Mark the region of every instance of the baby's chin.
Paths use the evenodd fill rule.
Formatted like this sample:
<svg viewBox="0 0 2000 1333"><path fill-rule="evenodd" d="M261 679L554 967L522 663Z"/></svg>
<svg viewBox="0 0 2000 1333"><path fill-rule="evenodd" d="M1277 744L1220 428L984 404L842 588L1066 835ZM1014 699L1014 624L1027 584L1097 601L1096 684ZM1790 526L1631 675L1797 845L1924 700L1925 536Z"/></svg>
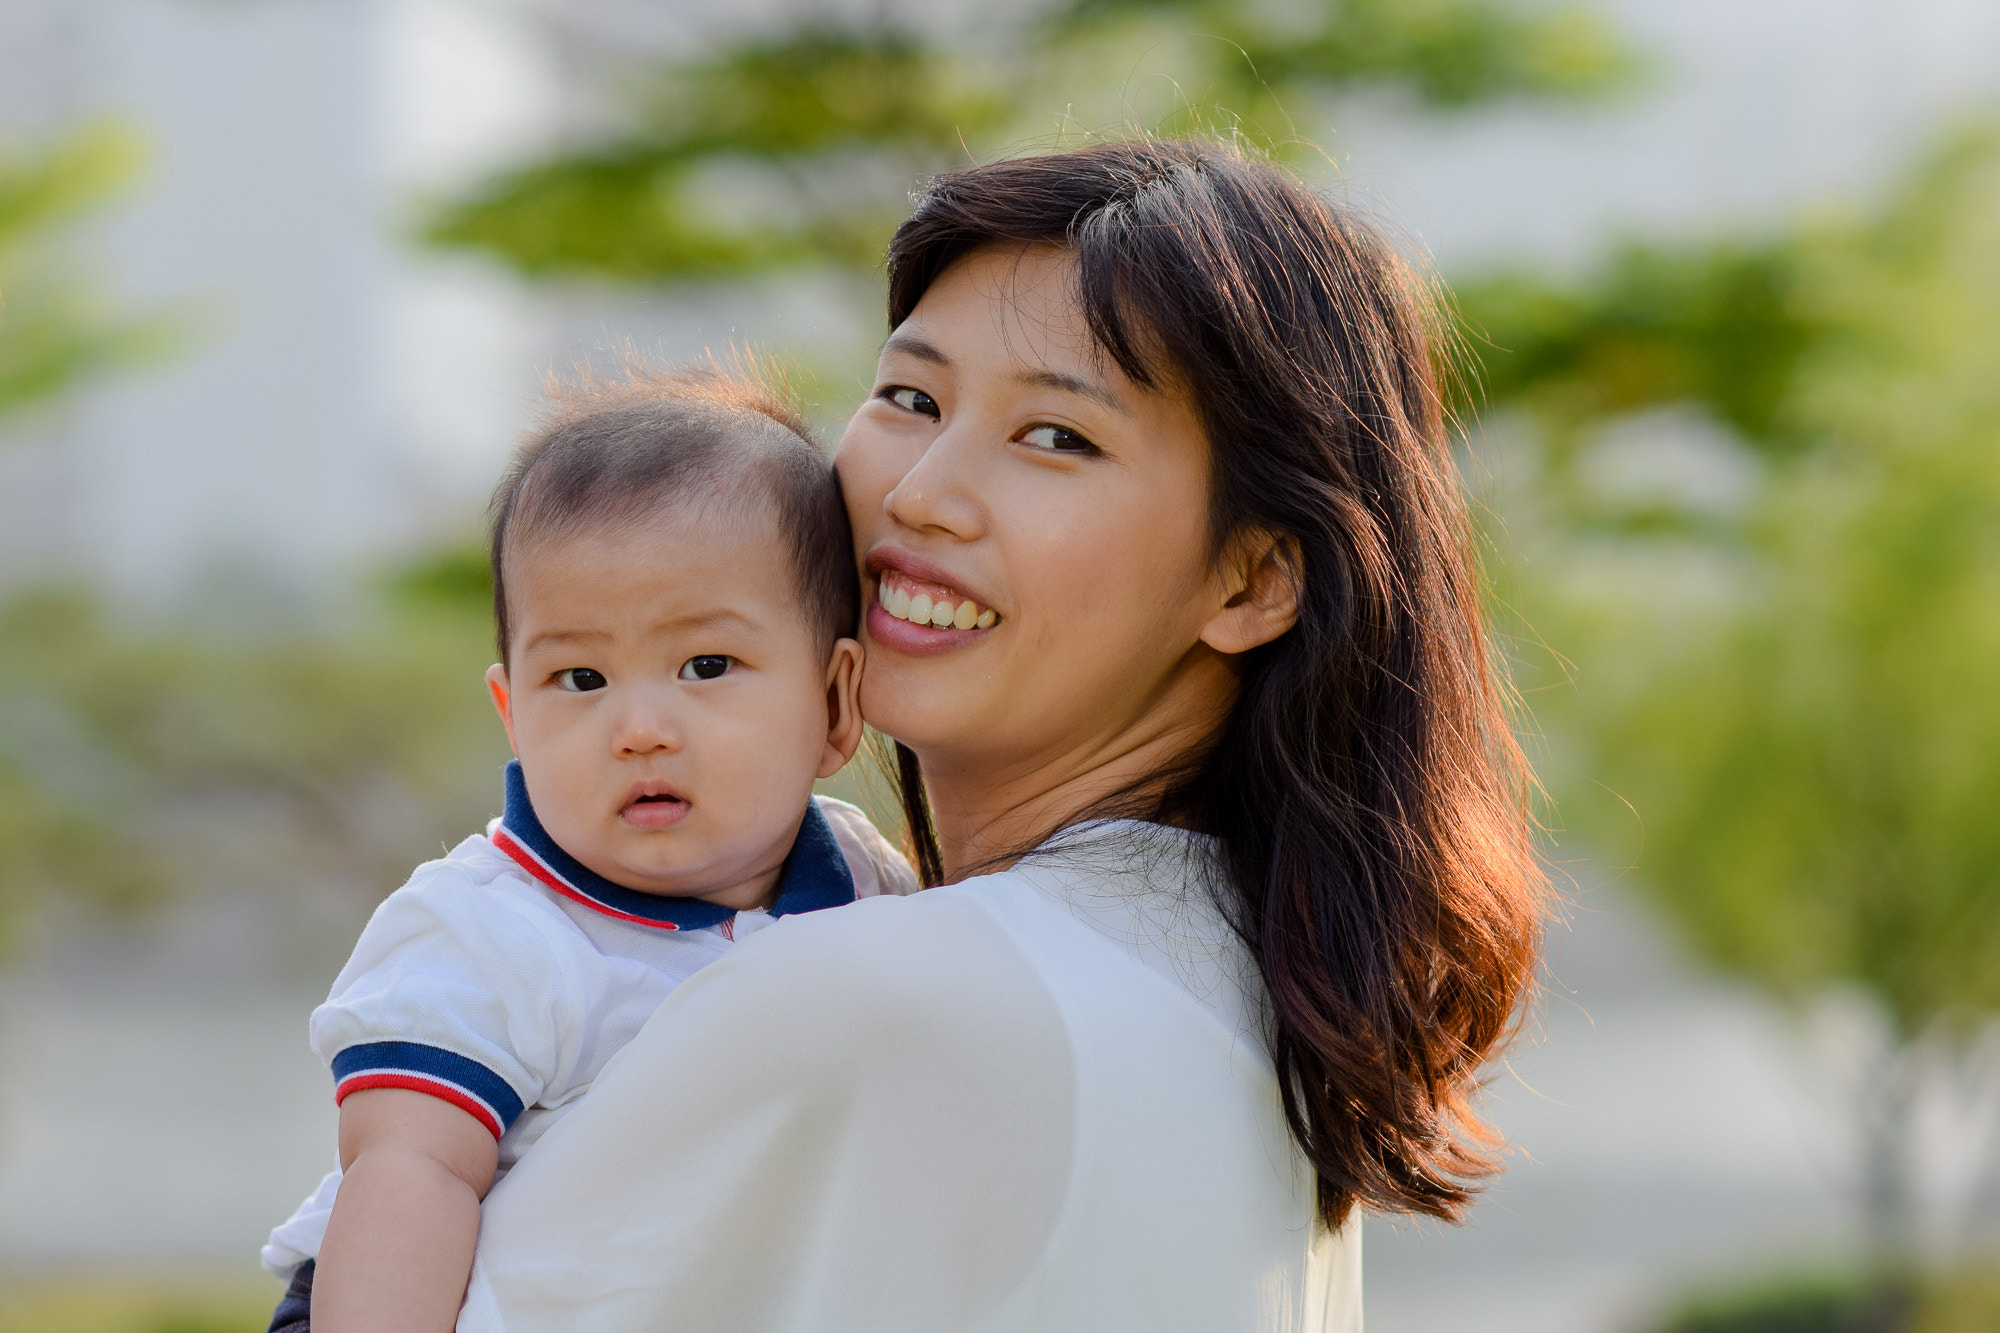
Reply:
<svg viewBox="0 0 2000 1333"><path fill-rule="evenodd" d="M733 879L725 865L734 863L735 857L716 858L684 837L674 838L672 847L645 844L667 841L652 830L629 831L629 825L620 830L625 836L612 838L613 847L597 849L598 854L588 857L571 852L590 869L619 886L660 898L695 899L726 891Z"/></svg>
<svg viewBox="0 0 2000 1333"><path fill-rule="evenodd" d="M586 866L613 883L634 891L665 898L699 898L714 891L715 874L712 867L683 854L672 856L647 854L649 849L620 849L588 858L577 856Z"/></svg>
<svg viewBox="0 0 2000 1333"><path fill-rule="evenodd" d="M561 817L544 825L553 840L585 867L620 887L659 898L711 900L733 896L735 888L758 874L756 867L782 861L789 848L788 835L782 848L773 848L763 829L719 829L684 800L636 803L608 819L601 816L584 828L558 828ZM634 809L660 812L631 819Z"/></svg>

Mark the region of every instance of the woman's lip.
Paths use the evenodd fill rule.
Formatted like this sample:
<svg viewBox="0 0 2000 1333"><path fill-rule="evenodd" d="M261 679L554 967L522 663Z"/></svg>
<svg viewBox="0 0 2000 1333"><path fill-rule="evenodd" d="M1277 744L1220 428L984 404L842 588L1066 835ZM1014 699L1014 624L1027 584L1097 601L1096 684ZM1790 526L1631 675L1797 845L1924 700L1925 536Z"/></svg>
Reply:
<svg viewBox="0 0 2000 1333"><path fill-rule="evenodd" d="M941 566L894 547L883 547L870 552L865 561L866 571L879 582L886 571L899 572L914 581L941 586L958 594L960 599L968 598L982 607L993 607L992 601L977 589L967 584L957 575Z"/></svg>
<svg viewBox="0 0 2000 1333"><path fill-rule="evenodd" d="M866 626L871 642L907 656L926 657L942 654L970 644L990 634L991 630L964 630L921 627L893 616L881 604L870 602L866 618Z"/></svg>

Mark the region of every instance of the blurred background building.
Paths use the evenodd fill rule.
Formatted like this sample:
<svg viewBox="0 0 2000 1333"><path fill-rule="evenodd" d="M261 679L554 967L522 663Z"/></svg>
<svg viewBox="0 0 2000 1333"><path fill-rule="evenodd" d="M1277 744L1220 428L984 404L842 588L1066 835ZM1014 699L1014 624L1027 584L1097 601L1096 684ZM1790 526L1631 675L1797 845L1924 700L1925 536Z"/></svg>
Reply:
<svg viewBox="0 0 2000 1333"><path fill-rule="evenodd" d="M1610 0L1587 10L1449 0L1239 3L1005 7L553 0L9 0L0 18L0 806L0 909L10 936L0 990L0 1326L239 1327L268 1295L254 1252L331 1156L333 1107L303 1028L369 908L419 858L490 812L500 737L483 717L478 511L545 373L631 345L677 358L745 342L790 355L830 435L860 393L880 333L874 255L913 177L965 150L991 153L1103 127L1220 125L1325 151L1280 150L1390 223L1461 292L1485 389L1466 404L1467 452L1543 743L1572 905L1552 936L1550 992L1491 1097L1520 1155L1463 1230L1370 1221L1367 1302L1372 1330L1609 1333L1653 1327L1690 1292L1778 1275L1851 1273L1906 1245L1925 1273L1979 1272L1998 1218L2000 1105L1989 1019L2000 980L1994 860L1914 867L1885 851L1864 874L1953 886L1928 929L1889 963L1787 943L1837 911L1755 885L1847 881L1732 831L1703 862L1692 783L1762 830L1810 828L1755 794L1776 784L1675 750L1674 695L1638 663L1648 644L1778 635L1743 650L1795 690L1775 703L1716 673L1678 705L1745 735L1817 687L1771 665L1837 654L1836 640L1758 609L1756 588L1796 610L1845 578L1807 539L1873 520L1852 496L1797 519L1795 495L1899 495L1894 449L1840 471L1872 403L1951 418L1936 433L1989 457L2000 340L1951 298L2000 288L2000 230L1950 222L1992 200L2000 10L1982 0ZM1883 745L1959 785L1883 787L1877 802L1990 812L1997 732L1949 711L1886 717ZM1939 543L1868 573L1995 594L1993 509L1919 523ZM1946 705L1994 673L1990 620L1942 609L1959 636L1881 687ZM1931 910L1862 889L1850 894L1867 939ZM1928 845L1981 849L1984 834L1915 821ZM1893 348L1855 351L1857 332L1910 325ZM1042 82L1011 104L994 92L1027 64ZM1637 814L1597 811L1608 788Z"/></svg>

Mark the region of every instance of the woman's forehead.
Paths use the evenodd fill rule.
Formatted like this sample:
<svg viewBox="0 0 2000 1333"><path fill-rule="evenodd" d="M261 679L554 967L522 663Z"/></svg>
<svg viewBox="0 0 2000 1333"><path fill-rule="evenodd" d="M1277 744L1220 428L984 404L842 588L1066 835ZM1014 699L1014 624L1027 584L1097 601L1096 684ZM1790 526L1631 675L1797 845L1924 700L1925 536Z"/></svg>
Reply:
<svg viewBox="0 0 2000 1333"><path fill-rule="evenodd" d="M912 311L904 327L944 324L957 333L984 331L1009 343L1024 340L1037 346L1055 341L1067 351L1088 355L1095 351L1082 307L1075 253L1060 246L1040 245L984 247L959 259L938 276Z"/></svg>
<svg viewBox="0 0 2000 1333"><path fill-rule="evenodd" d="M1130 380L1094 335L1082 302L1076 252L1057 245L987 246L962 257L939 275L883 348L885 355L905 355L946 370L988 373L998 369L1025 385L1074 393L1116 410L1128 410L1132 393L1144 391Z"/></svg>

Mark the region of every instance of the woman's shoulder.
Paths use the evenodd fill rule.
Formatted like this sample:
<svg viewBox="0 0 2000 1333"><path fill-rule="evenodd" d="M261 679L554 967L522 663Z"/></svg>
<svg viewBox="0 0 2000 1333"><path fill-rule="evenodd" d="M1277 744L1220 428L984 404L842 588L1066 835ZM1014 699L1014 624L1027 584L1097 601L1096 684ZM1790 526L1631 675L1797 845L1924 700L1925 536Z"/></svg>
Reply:
<svg viewBox="0 0 2000 1333"><path fill-rule="evenodd" d="M830 1000L845 1017L867 1020L905 1016L917 1010L966 1022L1019 1004L1027 993L1047 990L1035 961L993 911L991 899L1000 884L943 886L907 896L888 894L863 898L843 907L787 917L742 940L722 962L710 969L712 983L766 989L769 1004L785 1007Z"/></svg>
<svg viewBox="0 0 2000 1333"><path fill-rule="evenodd" d="M836 1027L814 1038L852 1061L859 1045L886 1040L906 1053L921 1029L945 1041L1017 1027L1024 1013L1042 1014L1067 1031L1098 1007L1160 1009L1214 1028L1226 1040L1261 1044L1262 993L1235 937L1222 922L1200 863L1164 854L1158 837L1138 849L1101 836L1089 846L904 897L871 897L837 909L790 917L748 938L712 972L707 983L745 992L740 1002L772 1021L807 1010Z"/></svg>

